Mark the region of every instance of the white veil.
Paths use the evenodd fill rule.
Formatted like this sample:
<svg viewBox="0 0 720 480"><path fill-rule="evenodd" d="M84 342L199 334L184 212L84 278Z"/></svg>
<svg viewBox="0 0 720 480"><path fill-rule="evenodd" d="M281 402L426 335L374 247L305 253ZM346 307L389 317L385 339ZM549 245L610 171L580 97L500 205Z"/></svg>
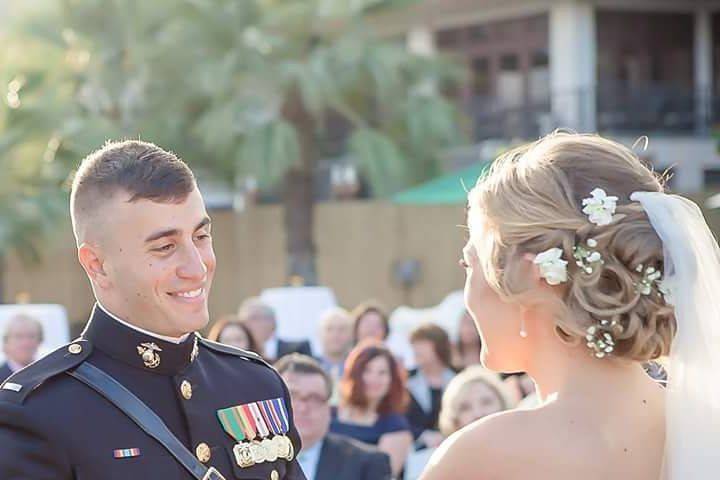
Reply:
<svg viewBox="0 0 720 480"><path fill-rule="evenodd" d="M677 321L677 334L672 345L668 369L668 382L666 420L665 478L669 480L707 480L720 478L720 250L698 206L683 197L656 192L634 192L630 198L641 203L652 225L662 241L664 250L664 286L669 287Z"/></svg>

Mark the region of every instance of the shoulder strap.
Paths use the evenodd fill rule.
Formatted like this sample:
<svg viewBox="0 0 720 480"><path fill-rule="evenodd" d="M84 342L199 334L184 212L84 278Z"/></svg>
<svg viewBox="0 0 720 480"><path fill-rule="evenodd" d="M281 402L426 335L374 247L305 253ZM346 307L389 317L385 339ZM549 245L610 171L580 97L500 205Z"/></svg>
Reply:
<svg viewBox="0 0 720 480"><path fill-rule="evenodd" d="M84 362L92 351L92 345L88 340L78 339L71 343L63 346L50 353L24 368L16 372L0 384L0 400L16 404L23 404L31 393L35 392L44 382Z"/></svg>
<svg viewBox="0 0 720 480"><path fill-rule="evenodd" d="M209 469L197 460L169 429L158 415L121 384L105 372L89 363L85 362L75 368L66 372L73 377L86 384L107 399L137 424L143 431L163 445L180 464L198 480L226 480L213 466Z"/></svg>
<svg viewBox="0 0 720 480"><path fill-rule="evenodd" d="M243 359L252 361L268 367L273 368L269 363L264 360L261 356L254 352L242 349L232 346L212 341L199 336L198 337L200 345L217 352L237 356L243 358Z"/></svg>

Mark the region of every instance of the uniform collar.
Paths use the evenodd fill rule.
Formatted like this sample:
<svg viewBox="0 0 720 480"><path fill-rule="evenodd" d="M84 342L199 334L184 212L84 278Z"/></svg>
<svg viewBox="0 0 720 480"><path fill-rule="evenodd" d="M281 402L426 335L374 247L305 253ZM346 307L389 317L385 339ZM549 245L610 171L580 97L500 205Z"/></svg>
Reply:
<svg viewBox="0 0 720 480"><path fill-rule="evenodd" d="M179 373L194 361L198 351L196 334L188 334L185 339L178 343L164 339L154 334L138 329L116 319L108 312L96 304L86 327L81 336L90 341L96 349L121 362L146 371L166 375L174 375Z"/></svg>

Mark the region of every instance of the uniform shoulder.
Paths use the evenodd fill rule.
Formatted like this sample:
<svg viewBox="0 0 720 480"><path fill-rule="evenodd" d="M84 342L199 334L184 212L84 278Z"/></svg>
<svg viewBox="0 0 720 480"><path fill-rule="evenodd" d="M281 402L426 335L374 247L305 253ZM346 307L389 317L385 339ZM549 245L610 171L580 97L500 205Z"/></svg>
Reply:
<svg viewBox="0 0 720 480"><path fill-rule="evenodd" d="M0 386L0 400L16 404L21 404L46 381L75 367L87 359L92 351L92 345L88 340L78 339L57 349L24 368L16 372L4 381Z"/></svg>
<svg viewBox="0 0 720 480"><path fill-rule="evenodd" d="M198 335L199 345L218 353L240 357L268 367L272 368L270 364L264 360L261 356L253 352L245 350L232 346L220 343L206 339Z"/></svg>

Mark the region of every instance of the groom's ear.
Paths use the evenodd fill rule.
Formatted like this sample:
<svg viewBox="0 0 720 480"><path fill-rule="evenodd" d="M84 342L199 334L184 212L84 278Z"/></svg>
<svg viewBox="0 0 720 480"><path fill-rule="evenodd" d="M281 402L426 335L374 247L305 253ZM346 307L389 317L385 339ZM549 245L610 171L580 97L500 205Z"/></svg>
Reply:
<svg viewBox="0 0 720 480"><path fill-rule="evenodd" d="M78 257L79 261L92 283L97 286L104 289L110 287L111 283L106 271L104 259L102 251L99 247L88 242L80 244L78 251Z"/></svg>

